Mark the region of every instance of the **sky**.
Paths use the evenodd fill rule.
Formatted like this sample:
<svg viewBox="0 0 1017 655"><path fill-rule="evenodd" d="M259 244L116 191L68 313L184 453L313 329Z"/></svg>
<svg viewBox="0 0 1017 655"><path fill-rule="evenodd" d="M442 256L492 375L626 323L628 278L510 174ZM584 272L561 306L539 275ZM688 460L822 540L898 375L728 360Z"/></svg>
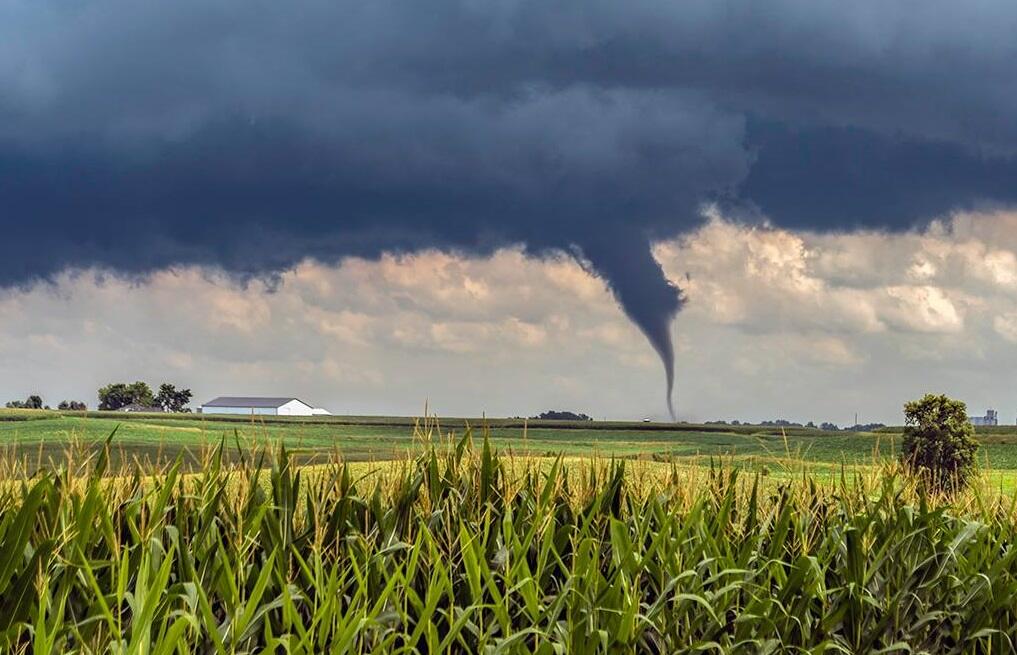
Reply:
<svg viewBox="0 0 1017 655"><path fill-rule="evenodd" d="M926 391L944 391L1017 421L1017 402L1008 397L1017 329L1017 103L1017 5L1007 2L731 2L466 0L287 3L183 0L172 3L2 0L0 4L0 357L0 399L41 392L53 404L66 397L94 403L95 388L111 380L171 381L194 389L199 401L219 394L295 395L342 413L420 413L522 415L557 407L611 418L667 417L666 375L673 359L678 417L685 419L766 419L899 421L901 403Z"/></svg>

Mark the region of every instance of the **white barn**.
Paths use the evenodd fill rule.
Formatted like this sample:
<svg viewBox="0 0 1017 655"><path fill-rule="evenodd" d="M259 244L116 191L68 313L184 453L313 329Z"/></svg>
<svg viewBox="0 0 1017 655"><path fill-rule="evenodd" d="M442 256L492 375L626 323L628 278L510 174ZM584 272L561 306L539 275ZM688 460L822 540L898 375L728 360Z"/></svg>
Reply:
<svg viewBox="0 0 1017 655"><path fill-rule="evenodd" d="M202 405L200 410L204 414L274 415L283 416L302 416L325 415L330 414L326 410L315 408L299 399L291 397L219 397Z"/></svg>

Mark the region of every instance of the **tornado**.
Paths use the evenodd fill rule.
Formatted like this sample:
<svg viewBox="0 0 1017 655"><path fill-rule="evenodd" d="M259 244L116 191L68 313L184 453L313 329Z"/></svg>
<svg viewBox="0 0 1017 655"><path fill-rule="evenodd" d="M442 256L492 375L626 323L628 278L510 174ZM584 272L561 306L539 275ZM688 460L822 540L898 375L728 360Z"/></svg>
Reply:
<svg viewBox="0 0 1017 655"><path fill-rule="evenodd" d="M644 334L660 358L664 368L666 383L666 404L672 420L677 421L673 397L675 370L674 348L671 329L673 320L684 304L684 298L680 289L667 278L659 262L653 257L649 238L634 234L615 234L600 235L579 245L589 265L608 285L613 295L627 316Z"/></svg>

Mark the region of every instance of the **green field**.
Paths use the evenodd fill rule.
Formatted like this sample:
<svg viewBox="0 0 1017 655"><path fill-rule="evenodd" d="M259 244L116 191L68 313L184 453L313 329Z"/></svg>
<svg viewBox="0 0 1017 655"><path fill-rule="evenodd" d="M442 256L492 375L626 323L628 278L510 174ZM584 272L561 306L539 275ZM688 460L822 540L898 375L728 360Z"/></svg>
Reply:
<svg viewBox="0 0 1017 655"><path fill-rule="evenodd" d="M183 450L194 452L224 440L230 448L281 443L306 455L335 453L350 461L399 459L421 447L424 433L432 439L459 439L470 426L475 437L486 433L497 448L522 455L554 455L651 459L659 461L696 457L723 457L739 459L798 461L814 464L857 466L893 456L900 439L899 430L888 429L875 433L828 432L797 428L783 430L774 427L596 422L523 421L518 419L432 419L425 422L409 417L315 417L311 419L279 417L260 418L190 415L152 415L14 410L0 410L0 444L22 457L57 458L69 443L92 444L103 441L116 429L115 446L128 457L174 457ZM1017 427L1000 427L978 431L982 447L978 457L984 469L1017 472Z"/></svg>
<svg viewBox="0 0 1017 655"><path fill-rule="evenodd" d="M116 444L139 452L174 451L182 447L197 448L220 441L273 443L281 442L294 449L338 451L349 460L396 458L419 446L420 439L414 437L415 419L356 417L308 420L273 417L268 420L237 419L228 417L101 414L78 415L40 412L23 412L16 417L29 419L0 421L0 440L26 451L42 446L59 447L71 441L95 442L103 440L116 428ZM706 455L749 456L784 456L789 453L814 462L858 461L871 458L877 447L889 453L893 436L817 432L781 434L779 430L759 428L722 431L702 426L649 426L639 423L580 424L545 422L524 425L517 421L442 419L428 425L432 438L461 436L468 425L478 434L485 431L497 447L527 454L553 454L661 458Z"/></svg>

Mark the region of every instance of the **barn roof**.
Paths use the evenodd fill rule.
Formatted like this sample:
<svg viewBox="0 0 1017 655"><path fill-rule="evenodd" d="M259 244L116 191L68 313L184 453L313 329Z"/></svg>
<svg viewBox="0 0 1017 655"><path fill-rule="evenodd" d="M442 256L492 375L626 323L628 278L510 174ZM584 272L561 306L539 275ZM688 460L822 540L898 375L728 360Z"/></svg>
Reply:
<svg viewBox="0 0 1017 655"><path fill-rule="evenodd" d="M290 402L296 400L310 407L312 406L299 399L294 397L218 397L213 400L203 404L203 407L226 407L277 408Z"/></svg>

